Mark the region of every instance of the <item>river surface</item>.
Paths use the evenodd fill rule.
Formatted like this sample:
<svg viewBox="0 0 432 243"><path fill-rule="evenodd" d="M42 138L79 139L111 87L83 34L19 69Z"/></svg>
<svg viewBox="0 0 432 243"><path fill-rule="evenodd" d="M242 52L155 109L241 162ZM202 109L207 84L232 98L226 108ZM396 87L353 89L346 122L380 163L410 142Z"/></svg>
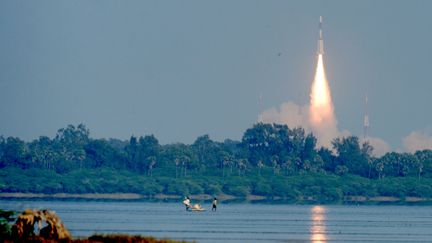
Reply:
<svg viewBox="0 0 432 243"><path fill-rule="evenodd" d="M0 200L0 209L20 210L27 208L45 208L56 211L74 237L83 236L88 236L95 233L123 233L135 235L151 235L157 237L167 237L172 239L202 242L432 242L432 206L384 206L308 205L256 204L239 203L220 204L216 213L209 210L202 212L187 212L181 203L165 202L119 201L58 201ZM209 208L209 203L202 206Z"/></svg>

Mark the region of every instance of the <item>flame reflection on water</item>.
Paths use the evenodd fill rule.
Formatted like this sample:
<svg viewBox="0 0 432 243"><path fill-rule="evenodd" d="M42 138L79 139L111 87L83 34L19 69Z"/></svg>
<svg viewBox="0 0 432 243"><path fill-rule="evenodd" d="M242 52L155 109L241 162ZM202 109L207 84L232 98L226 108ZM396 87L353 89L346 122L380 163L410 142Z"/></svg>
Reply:
<svg viewBox="0 0 432 243"><path fill-rule="evenodd" d="M316 243L326 243L327 241L326 235L325 218L325 213L326 209L322 206L313 206L311 209L311 226L310 230L311 236L311 242Z"/></svg>

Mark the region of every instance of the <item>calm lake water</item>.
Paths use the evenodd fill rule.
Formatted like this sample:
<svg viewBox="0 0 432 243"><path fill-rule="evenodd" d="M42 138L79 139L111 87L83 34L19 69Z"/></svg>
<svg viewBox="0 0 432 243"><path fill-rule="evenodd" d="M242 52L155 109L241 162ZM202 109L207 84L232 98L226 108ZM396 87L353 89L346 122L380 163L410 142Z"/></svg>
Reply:
<svg viewBox="0 0 432 243"><path fill-rule="evenodd" d="M0 200L0 208L12 210L22 210L26 208L46 208L56 211L73 236L88 236L94 233L122 233L148 235L201 242L432 242L432 206L384 206L308 205L252 204L220 204L217 212L186 212L181 203L153 202L95 201L44 201ZM202 206L209 208L209 203Z"/></svg>

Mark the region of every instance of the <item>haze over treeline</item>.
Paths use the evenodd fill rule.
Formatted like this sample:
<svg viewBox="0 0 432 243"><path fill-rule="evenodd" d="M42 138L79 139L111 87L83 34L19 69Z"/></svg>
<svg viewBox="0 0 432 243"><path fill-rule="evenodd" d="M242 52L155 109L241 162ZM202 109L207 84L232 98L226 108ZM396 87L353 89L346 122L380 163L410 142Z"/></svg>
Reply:
<svg viewBox="0 0 432 243"><path fill-rule="evenodd" d="M179 143L161 145L156 137L149 135L137 137L132 136L128 141L113 139L95 139L90 137L90 131L82 124L76 126L70 125L59 130L53 139L43 136L31 142L26 142L16 137L0 137L0 164L2 176L0 180L0 191L5 192L81 193L88 192L135 192L152 195L159 193L183 195L193 193L246 195L250 194L287 196L296 197L292 193L302 195L323 196L324 200L335 200L347 195L432 196L432 189L429 182L432 177L432 150L418 151L414 153L388 153L381 157L372 156L373 147L366 143L360 144L358 138L354 136L337 138L332 141L332 149L316 148L317 140L313 134L306 134L302 128L290 128L285 125L258 123L245 131L241 141L227 140L220 142L213 141L208 135L199 136L191 145ZM328 184L326 190L322 184Z"/></svg>

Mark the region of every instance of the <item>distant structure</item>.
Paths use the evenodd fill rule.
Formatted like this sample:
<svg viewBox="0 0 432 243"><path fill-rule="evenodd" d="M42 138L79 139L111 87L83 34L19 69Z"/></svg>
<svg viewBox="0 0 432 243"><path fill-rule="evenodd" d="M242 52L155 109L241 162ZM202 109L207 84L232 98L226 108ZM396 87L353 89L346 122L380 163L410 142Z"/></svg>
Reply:
<svg viewBox="0 0 432 243"><path fill-rule="evenodd" d="M369 123L368 106L368 97L366 94L365 99L365 109L364 120L363 129L364 127L363 133L363 137L365 141L367 141L369 134Z"/></svg>
<svg viewBox="0 0 432 243"><path fill-rule="evenodd" d="M263 97L262 93L259 94L259 99L258 106L259 112L258 123L262 123L263 121L263 114L262 116L263 110L262 111L263 107L262 103Z"/></svg>

